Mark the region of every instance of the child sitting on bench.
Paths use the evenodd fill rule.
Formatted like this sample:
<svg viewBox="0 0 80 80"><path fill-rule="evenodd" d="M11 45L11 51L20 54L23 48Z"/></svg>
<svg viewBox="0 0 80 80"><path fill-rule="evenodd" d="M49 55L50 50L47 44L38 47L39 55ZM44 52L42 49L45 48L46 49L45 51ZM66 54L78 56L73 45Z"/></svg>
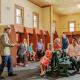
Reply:
<svg viewBox="0 0 80 80"><path fill-rule="evenodd" d="M33 43L30 43L29 47L28 45L28 49L30 60L36 61L35 60L36 54L33 49Z"/></svg>

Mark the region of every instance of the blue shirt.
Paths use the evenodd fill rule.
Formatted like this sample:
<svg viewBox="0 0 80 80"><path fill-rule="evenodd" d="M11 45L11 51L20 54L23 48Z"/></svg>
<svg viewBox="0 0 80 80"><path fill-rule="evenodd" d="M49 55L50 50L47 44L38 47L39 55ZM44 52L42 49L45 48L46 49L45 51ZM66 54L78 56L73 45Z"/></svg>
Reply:
<svg viewBox="0 0 80 80"><path fill-rule="evenodd" d="M43 50L44 48L44 47L43 43L38 42L37 45L37 50Z"/></svg>
<svg viewBox="0 0 80 80"><path fill-rule="evenodd" d="M31 54L33 51L33 50L32 46L30 46L29 45L28 50Z"/></svg>
<svg viewBox="0 0 80 80"><path fill-rule="evenodd" d="M62 49L67 49L68 45L68 39L66 38L62 38Z"/></svg>

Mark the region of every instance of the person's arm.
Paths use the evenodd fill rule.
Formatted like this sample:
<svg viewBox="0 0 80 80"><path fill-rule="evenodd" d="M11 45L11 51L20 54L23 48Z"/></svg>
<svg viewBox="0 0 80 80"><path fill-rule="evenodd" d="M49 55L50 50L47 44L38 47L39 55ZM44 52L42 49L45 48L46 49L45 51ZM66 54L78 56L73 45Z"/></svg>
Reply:
<svg viewBox="0 0 80 80"><path fill-rule="evenodd" d="M15 45L13 44L12 44L7 41L6 40L6 36L4 35L1 36L1 41L4 46L7 47L13 47Z"/></svg>
<svg viewBox="0 0 80 80"><path fill-rule="evenodd" d="M44 48L44 44L43 44L42 48L43 52L45 49Z"/></svg>
<svg viewBox="0 0 80 80"><path fill-rule="evenodd" d="M69 46L69 39L67 37L67 42Z"/></svg>
<svg viewBox="0 0 80 80"><path fill-rule="evenodd" d="M68 57L69 55L69 49L70 45L69 47L68 45L66 53L67 55Z"/></svg>

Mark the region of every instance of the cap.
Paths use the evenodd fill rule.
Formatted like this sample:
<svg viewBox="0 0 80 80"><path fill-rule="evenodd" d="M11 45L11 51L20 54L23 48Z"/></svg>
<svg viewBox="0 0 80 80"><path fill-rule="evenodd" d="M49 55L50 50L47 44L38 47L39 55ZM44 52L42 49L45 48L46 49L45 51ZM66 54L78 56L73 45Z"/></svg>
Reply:
<svg viewBox="0 0 80 80"><path fill-rule="evenodd" d="M7 25L5 25L5 29L11 29L11 26Z"/></svg>

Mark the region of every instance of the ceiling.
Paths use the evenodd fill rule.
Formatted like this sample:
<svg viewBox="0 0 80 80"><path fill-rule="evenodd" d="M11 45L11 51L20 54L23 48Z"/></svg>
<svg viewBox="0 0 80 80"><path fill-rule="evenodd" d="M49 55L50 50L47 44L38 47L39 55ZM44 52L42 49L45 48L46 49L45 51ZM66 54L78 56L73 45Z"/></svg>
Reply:
<svg viewBox="0 0 80 80"><path fill-rule="evenodd" d="M80 5L79 6L78 8L78 4L80 4L80 2L80 0L28 0L30 1L41 7L48 6L49 5L53 5L53 10L58 13L63 14L68 14L79 13L80 11Z"/></svg>

